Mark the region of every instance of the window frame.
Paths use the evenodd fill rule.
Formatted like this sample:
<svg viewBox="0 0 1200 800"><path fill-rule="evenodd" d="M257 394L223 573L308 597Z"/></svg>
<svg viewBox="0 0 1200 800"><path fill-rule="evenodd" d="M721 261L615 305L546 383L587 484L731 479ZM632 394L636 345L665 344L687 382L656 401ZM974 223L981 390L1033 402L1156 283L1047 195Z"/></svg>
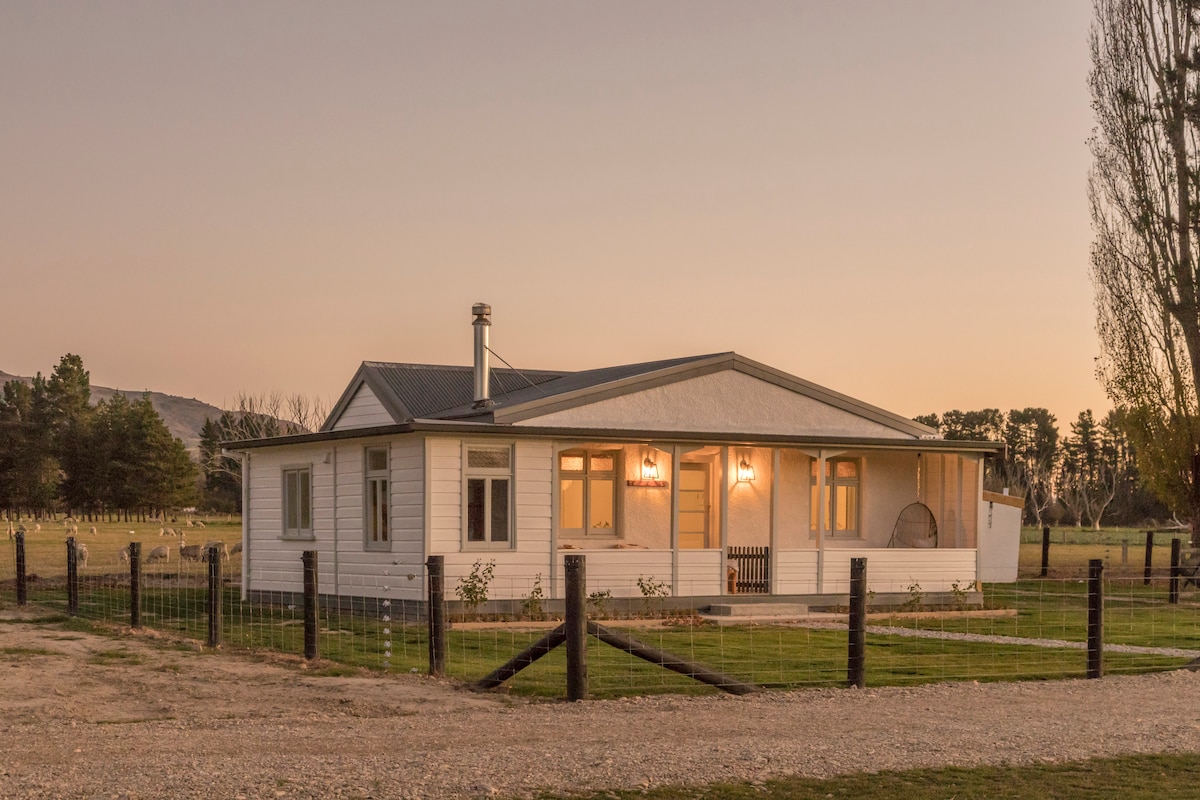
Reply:
<svg viewBox="0 0 1200 800"><path fill-rule="evenodd" d="M620 526L621 490L623 471L623 449L572 447L556 452L556 471L557 517L555 521L560 536L564 538L576 538L619 539L624 537ZM589 524L592 514L593 480L610 480L612 484L612 524L610 529L592 529ZM562 499L563 480L583 480L582 528L568 528L563 526L563 516L565 509ZM593 456L611 456L613 460L613 470L592 472L591 461ZM582 454L584 470L580 471L569 471L562 468L563 457Z"/></svg>
<svg viewBox="0 0 1200 800"><path fill-rule="evenodd" d="M315 539L313 464L309 463L285 464L280 466L281 490L281 540L311 541ZM293 499L288 487L288 478L289 474L303 475L307 476L307 509L309 526L306 528L298 524L303 521L303 509L300 504L303 493L297 487L296 508L296 518L298 525L294 529L288 526L290 509Z"/></svg>
<svg viewBox="0 0 1200 800"><path fill-rule="evenodd" d="M381 446L364 446L363 451L363 541L364 551L390 551L392 547L392 528L390 515L392 511L391 496L390 459L391 451L390 444ZM380 515L371 514L371 500L381 482L383 502ZM372 452L383 452L385 464L382 469L371 469L370 463ZM377 537L375 525L382 522L382 539Z"/></svg>
<svg viewBox="0 0 1200 800"><path fill-rule="evenodd" d="M461 548L465 551L499 551L516 549L516 448L514 442L469 442L463 441L461 453ZM484 497L483 520L485 527L483 542L470 540L470 491L471 481L484 481ZM492 488L496 480L508 480L507 499L507 540L496 540L493 528L493 501L495 494ZM470 452L481 450L507 450L509 455L509 466L505 468L469 467Z"/></svg>
<svg viewBox="0 0 1200 800"><path fill-rule="evenodd" d="M825 521L827 526L825 533L831 537L845 539L862 539L862 483L863 461L862 457L833 457L826 459L828 471L825 482L825 488L829 495L827 512ZM854 488L854 520L856 525L854 529L838 530L835 522L838 511L838 487ZM816 538L819 506L812 506L817 484L816 472L819 459L812 459L810 469L810 538ZM852 463L855 467L855 476L851 478L838 478L837 473L837 463ZM820 503L824 499L818 497L816 502Z"/></svg>

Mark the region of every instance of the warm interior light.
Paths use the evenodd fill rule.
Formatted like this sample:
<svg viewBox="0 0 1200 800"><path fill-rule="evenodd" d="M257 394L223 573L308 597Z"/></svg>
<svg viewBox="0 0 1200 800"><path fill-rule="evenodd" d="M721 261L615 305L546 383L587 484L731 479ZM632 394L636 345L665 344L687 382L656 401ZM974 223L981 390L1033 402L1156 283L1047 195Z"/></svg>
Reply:
<svg viewBox="0 0 1200 800"><path fill-rule="evenodd" d="M737 472L737 480L740 482L750 482L755 480L755 471L753 466L747 462L743 455L738 465Z"/></svg>
<svg viewBox="0 0 1200 800"><path fill-rule="evenodd" d="M642 480L659 480L659 473L656 463L647 455L643 462L641 470L641 476Z"/></svg>

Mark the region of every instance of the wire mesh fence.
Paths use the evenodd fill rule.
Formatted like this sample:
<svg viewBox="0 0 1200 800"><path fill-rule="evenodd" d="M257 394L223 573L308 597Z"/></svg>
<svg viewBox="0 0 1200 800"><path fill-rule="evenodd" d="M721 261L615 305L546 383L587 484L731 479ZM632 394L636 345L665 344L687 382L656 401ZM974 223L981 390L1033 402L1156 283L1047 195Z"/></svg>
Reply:
<svg viewBox="0 0 1200 800"><path fill-rule="evenodd" d="M319 643L318 669L335 674L364 669L382 672L427 672L430 667L430 636L423 591L425 578L401 567L340 582L336 595L318 586L308 626L302 589L244 594L241 557L219 558L220 577L215 592L204 548L153 534L142 541L138 605L141 628L201 646L210 638L213 610L219 610L222 649L305 656L307 627L313 627ZM923 592L915 582L869 583L863 638L863 681L868 687L954 680L992 681L1083 677L1088 674L1089 608L1095 608L1087 577L1057 577ZM667 581L648 575L587 592L587 618L624 641L752 686L771 690L848 684L849 595L836 594L808 605L763 594L690 599L684 585L677 594ZM1103 671L1108 674L1174 669L1200 658L1200 589L1177 575L1173 603L1170 570L1162 567L1146 582L1139 573L1102 577ZM473 588L454 578L446 580L445 675L473 683L535 644L563 622L564 602L539 583L494 579ZM133 613L133 565L122 556L120 540L78 536L89 552L77 555L77 618L115 629L129 629ZM708 693L716 689L591 635L586 638L587 694L596 697L665 693ZM67 538L59 531L26 535L25 566L27 603L46 618L69 614ZM568 654L558 646L504 682L504 690L528 696L563 697ZM16 605L16 542L0 550L0 608ZM251 585L268 585L276 577L260 570L249 575ZM213 539L228 544L236 540L237 530L215 531ZM153 557L159 546L169 550L165 557Z"/></svg>

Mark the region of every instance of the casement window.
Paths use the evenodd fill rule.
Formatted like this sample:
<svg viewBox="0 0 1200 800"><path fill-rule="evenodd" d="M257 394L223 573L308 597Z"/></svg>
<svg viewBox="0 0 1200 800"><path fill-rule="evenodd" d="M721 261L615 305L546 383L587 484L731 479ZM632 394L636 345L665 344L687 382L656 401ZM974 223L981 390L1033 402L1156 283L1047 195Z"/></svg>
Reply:
<svg viewBox="0 0 1200 800"><path fill-rule="evenodd" d="M513 545L513 455L511 446L464 445L464 549L510 549Z"/></svg>
<svg viewBox="0 0 1200 800"><path fill-rule="evenodd" d="M859 489L860 463L858 459L833 458L825 461L825 518L826 530L836 536L855 537L860 536L859 513L860 493ZM810 476L811 493L810 498L810 531L816 532L818 523L817 474L818 461L813 459Z"/></svg>
<svg viewBox="0 0 1200 800"><path fill-rule="evenodd" d="M364 544L366 549L390 550L389 525L388 474L388 447L374 447L365 449L364 458Z"/></svg>
<svg viewBox="0 0 1200 800"><path fill-rule="evenodd" d="M311 467L284 468L282 475L283 537L309 539L313 538L312 509L312 490Z"/></svg>
<svg viewBox="0 0 1200 800"><path fill-rule="evenodd" d="M617 476L619 472L619 451L600 451L574 450L559 453L559 527L561 536L595 536L614 537L619 535L617 524Z"/></svg>

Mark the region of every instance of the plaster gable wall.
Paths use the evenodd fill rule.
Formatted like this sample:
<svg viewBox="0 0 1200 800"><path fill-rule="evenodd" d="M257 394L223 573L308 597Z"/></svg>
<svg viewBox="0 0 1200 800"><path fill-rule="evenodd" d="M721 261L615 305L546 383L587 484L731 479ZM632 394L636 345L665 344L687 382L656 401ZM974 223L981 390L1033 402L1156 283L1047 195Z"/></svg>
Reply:
<svg viewBox="0 0 1200 800"><path fill-rule="evenodd" d="M370 388L364 383L357 390L333 426L331 430L342 430L391 424L395 421Z"/></svg>
<svg viewBox="0 0 1200 800"><path fill-rule="evenodd" d="M845 436L912 439L908 434L738 371L725 370L524 420L516 425L744 433Z"/></svg>

